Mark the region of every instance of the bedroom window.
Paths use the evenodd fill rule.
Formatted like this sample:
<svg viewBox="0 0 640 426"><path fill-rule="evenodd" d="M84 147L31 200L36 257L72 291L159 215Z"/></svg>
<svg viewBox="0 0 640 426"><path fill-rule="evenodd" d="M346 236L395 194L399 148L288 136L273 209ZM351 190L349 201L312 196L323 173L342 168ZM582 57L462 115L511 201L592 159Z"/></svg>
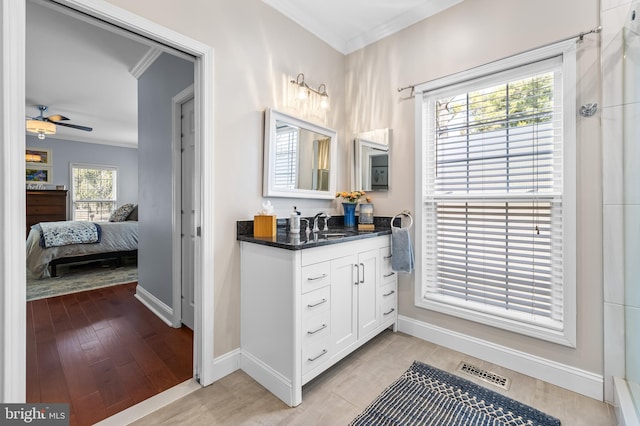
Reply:
<svg viewBox="0 0 640 426"><path fill-rule="evenodd" d="M116 208L117 202L117 167L107 166L79 164L71 164L71 175L72 219L80 221L108 221L111 212Z"/></svg>
<svg viewBox="0 0 640 426"><path fill-rule="evenodd" d="M420 217L420 268L416 296L418 306L570 346L575 346L575 132L574 128L575 80L575 61L573 51L556 45L557 52L549 48L506 60L475 69L423 87L417 103L420 115L419 165Z"/></svg>

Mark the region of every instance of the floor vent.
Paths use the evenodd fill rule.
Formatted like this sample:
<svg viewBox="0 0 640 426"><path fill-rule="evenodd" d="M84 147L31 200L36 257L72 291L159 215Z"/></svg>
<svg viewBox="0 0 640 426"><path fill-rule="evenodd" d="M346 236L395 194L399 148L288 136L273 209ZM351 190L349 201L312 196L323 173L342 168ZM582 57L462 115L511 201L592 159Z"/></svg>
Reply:
<svg viewBox="0 0 640 426"><path fill-rule="evenodd" d="M510 388L511 380L507 378L465 362L461 362L458 367L457 371L464 373L501 388L507 390Z"/></svg>

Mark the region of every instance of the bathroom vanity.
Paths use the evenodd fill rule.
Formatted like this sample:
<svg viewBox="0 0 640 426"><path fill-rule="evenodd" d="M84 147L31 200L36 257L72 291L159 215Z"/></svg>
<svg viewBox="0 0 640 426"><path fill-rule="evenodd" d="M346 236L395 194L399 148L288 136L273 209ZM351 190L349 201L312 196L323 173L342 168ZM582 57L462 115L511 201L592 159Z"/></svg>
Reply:
<svg viewBox="0 0 640 426"><path fill-rule="evenodd" d="M382 229L375 232L336 232L313 235L307 240L303 232L301 241L281 232L278 238L269 239L238 235L241 246L241 369L290 406L298 406L302 401L302 386L387 328L396 328L397 314L397 275L391 269L390 229Z"/></svg>

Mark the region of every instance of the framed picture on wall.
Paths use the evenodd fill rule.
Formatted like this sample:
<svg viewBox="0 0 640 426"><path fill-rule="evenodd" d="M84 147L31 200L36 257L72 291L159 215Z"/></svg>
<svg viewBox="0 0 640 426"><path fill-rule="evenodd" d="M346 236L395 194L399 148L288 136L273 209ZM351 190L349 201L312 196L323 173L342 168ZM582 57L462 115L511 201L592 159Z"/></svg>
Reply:
<svg viewBox="0 0 640 426"><path fill-rule="evenodd" d="M27 147L25 151L25 161L27 165L31 165L46 166L51 167L52 163L52 153L50 149L46 149L31 147Z"/></svg>
<svg viewBox="0 0 640 426"><path fill-rule="evenodd" d="M50 167L36 165L32 166L28 164L26 167L26 171L25 178L27 184L52 184L52 175Z"/></svg>

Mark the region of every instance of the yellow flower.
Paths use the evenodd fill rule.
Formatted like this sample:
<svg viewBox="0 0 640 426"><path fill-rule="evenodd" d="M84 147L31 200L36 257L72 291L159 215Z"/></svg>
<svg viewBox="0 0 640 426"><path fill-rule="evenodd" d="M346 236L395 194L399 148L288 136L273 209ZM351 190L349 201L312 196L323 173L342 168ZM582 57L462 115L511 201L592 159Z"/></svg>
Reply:
<svg viewBox="0 0 640 426"><path fill-rule="evenodd" d="M353 190L349 192L345 191L340 192L340 191L336 193L336 198L342 197L344 200L344 202L348 202L353 203L359 202L361 197L365 196L366 194L364 191L360 190ZM369 202L371 201L371 197L366 196L366 201Z"/></svg>

